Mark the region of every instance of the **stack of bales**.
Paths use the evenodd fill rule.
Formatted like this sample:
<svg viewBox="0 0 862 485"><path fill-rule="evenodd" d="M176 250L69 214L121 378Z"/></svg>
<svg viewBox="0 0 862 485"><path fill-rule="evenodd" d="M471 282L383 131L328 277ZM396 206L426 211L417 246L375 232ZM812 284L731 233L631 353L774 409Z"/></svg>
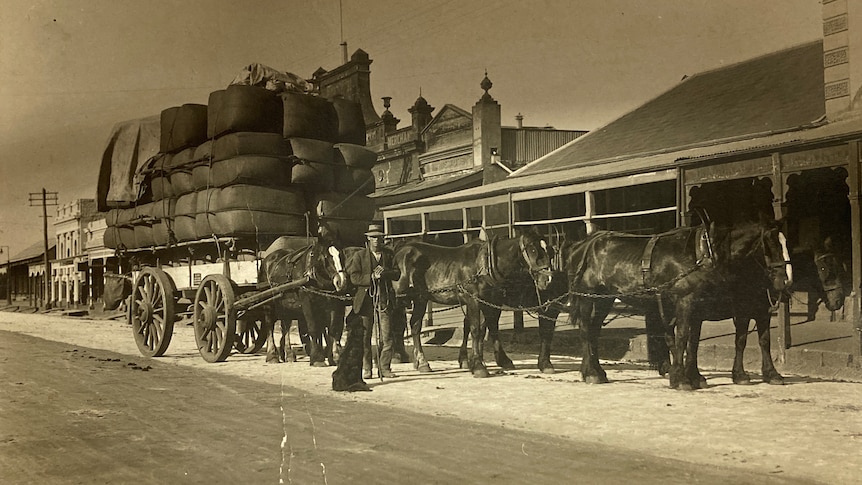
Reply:
<svg viewBox="0 0 862 485"><path fill-rule="evenodd" d="M188 104L162 111L160 153L148 161L141 174L148 182L135 207L111 210L107 217L106 245L110 247L141 248L222 237L237 237L262 247L281 235L297 236L316 235L318 224L326 226L346 244L359 244L376 208L368 195L374 191L373 167L377 154L365 148L365 125L359 105L339 97L331 101L311 94L288 91L277 93L257 86L236 84L210 94L207 106Z"/></svg>

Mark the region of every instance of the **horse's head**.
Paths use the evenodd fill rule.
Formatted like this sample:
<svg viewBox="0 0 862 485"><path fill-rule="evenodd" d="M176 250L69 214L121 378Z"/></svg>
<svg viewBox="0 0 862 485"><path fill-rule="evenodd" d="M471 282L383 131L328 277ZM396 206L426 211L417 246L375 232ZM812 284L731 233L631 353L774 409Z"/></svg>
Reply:
<svg viewBox="0 0 862 485"><path fill-rule="evenodd" d="M345 269L345 256L343 251L339 250L336 246L333 245L328 247L327 251L332 265L334 272L332 276L332 283L338 293L345 293L349 291L349 279L346 274Z"/></svg>
<svg viewBox="0 0 862 485"><path fill-rule="evenodd" d="M348 284L348 279L344 270L344 253L335 246L327 243L318 243L313 246L309 254L310 263L306 267L310 269L307 274L312 281L316 281L318 285L333 289L337 292L342 293L346 291Z"/></svg>
<svg viewBox="0 0 862 485"><path fill-rule="evenodd" d="M544 238L536 231L532 229L521 232L518 239L520 251L529 271L539 290L545 290L551 282L552 278L552 274L548 249L548 245Z"/></svg>
<svg viewBox="0 0 862 485"><path fill-rule="evenodd" d="M764 277L768 280L769 289L778 292L785 290L792 282L792 268L785 238L776 220L754 223L740 223L724 228L724 250L717 251L716 263L728 266L738 271L749 271L753 268L762 268Z"/></svg>
<svg viewBox="0 0 862 485"><path fill-rule="evenodd" d="M831 246L831 242L828 238L824 243L824 248L814 251L814 263L816 267L819 280L823 288L823 301L825 305L829 310L834 311L841 309L844 303L845 293L844 283L846 278L844 266L833 251Z"/></svg>

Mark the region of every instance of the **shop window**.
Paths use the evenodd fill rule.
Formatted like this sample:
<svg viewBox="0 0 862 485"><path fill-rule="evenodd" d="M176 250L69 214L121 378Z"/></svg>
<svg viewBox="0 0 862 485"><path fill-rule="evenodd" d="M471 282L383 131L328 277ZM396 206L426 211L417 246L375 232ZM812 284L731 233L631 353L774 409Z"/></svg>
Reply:
<svg viewBox="0 0 862 485"><path fill-rule="evenodd" d="M433 231L454 230L463 228L464 224L462 212L460 209L441 211L428 213L428 230Z"/></svg>
<svg viewBox="0 0 862 485"><path fill-rule="evenodd" d="M411 214L411 215L388 218L389 231L392 236L411 234L418 234L422 232L421 214Z"/></svg>
<svg viewBox="0 0 862 485"><path fill-rule="evenodd" d="M658 182L594 191L595 205L595 213L601 215L634 212L672 207L676 207L676 180L668 180Z"/></svg>

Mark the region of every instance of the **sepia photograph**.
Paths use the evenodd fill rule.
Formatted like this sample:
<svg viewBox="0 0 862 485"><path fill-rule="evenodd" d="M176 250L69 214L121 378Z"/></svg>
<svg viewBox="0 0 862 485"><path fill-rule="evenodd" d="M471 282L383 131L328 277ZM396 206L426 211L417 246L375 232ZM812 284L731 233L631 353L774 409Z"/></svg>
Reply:
<svg viewBox="0 0 862 485"><path fill-rule="evenodd" d="M862 474L862 0L251 0L3 0L0 23L0 482L11 484L607 484L856 484Z"/></svg>

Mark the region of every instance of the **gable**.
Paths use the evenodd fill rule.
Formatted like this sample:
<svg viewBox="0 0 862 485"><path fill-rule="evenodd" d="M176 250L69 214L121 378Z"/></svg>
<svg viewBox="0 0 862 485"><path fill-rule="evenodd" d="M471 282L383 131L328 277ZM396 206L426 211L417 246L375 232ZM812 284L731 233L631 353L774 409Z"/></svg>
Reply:
<svg viewBox="0 0 862 485"><path fill-rule="evenodd" d="M466 145L472 146L472 115L464 110L447 103L423 130L423 134L426 145L426 153L446 150Z"/></svg>

